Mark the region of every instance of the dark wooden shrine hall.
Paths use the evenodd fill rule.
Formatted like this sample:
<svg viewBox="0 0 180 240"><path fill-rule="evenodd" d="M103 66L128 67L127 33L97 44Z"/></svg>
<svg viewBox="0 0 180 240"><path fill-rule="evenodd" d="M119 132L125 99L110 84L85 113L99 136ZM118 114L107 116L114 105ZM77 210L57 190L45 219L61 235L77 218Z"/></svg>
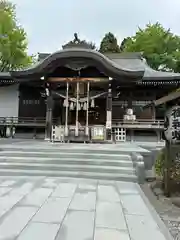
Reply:
<svg viewBox="0 0 180 240"><path fill-rule="evenodd" d="M180 87L180 74L176 73L157 71L150 68L140 53L101 54L97 51L88 48L83 44L79 42L72 42L69 44L65 45L63 49L52 54L46 54L40 53L38 61L35 65L29 68L7 73L0 73L0 89L6 89L7 93L10 86L17 86L18 96L18 106L16 112L12 114L8 112L5 116L0 117L15 117L18 119L29 118L44 119L44 126L46 134L46 138L51 138L52 131L52 127L56 125L64 126L65 130L65 135L68 136L68 132L71 125L75 125L75 135L78 135L79 126L84 126L85 131L85 135L89 135L89 128L94 125L104 126L107 133L112 132L113 127L122 126L125 122L138 124L139 128L145 128L140 124L144 121L153 121L162 120L164 115L164 110L163 106L156 106L151 103ZM143 107L149 104L148 108Z"/></svg>

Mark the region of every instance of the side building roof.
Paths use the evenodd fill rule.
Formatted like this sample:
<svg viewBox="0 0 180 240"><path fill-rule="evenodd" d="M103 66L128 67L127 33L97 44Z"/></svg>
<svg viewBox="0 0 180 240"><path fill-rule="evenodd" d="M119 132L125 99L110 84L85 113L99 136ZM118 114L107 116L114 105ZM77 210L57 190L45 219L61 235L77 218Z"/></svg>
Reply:
<svg viewBox="0 0 180 240"><path fill-rule="evenodd" d="M122 66L126 66L127 68L132 70L136 69L143 70L144 72L142 80L151 80L149 81L156 80L173 80L177 79L180 80L180 73L167 72L163 71L158 71L153 69L149 66L144 58L143 58L141 53L121 53L119 54L107 54L108 57L113 61Z"/></svg>

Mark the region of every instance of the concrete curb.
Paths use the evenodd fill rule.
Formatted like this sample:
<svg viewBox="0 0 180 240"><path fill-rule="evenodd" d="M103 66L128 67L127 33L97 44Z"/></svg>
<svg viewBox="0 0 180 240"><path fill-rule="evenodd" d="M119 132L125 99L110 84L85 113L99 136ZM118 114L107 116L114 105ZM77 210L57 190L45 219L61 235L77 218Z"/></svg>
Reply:
<svg viewBox="0 0 180 240"><path fill-rule="evenodd" d="M144 201L150 212L153 218L156 222L161 231L164 236L166 240L174 240L172 236L166 226L164 222L163 222L158 214L147 198L139 185L137 185L137 186L139 190L140 195Z"/></svg>

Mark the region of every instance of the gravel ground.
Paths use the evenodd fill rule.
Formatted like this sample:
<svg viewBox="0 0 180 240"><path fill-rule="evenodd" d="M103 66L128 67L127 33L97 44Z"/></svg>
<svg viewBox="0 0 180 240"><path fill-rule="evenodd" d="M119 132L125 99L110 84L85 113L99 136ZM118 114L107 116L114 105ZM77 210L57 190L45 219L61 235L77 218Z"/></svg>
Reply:
<svg viewBox="0 0 180 240"><path fill-rule="evenodd" d="M177 207L170 202L172 201L164 197L159 198L159 199L154 195L152 191L149 183L147 183L141 186L141 187L146 196L154 207L161 218L164 222L172 236L173 236L174 240L180 240L180 208Z"/></svg>

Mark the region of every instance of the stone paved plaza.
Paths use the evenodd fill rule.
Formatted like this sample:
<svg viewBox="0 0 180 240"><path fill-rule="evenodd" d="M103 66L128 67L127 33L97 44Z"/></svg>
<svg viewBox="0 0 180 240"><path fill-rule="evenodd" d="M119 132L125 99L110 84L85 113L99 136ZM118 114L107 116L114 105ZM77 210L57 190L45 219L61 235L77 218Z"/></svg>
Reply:
<svg viewBox="0 0 180 240"><path fill-rule="evenodd" d="M108 181L98 180L100 181L79 179L54 178L40 177L0 177L0 240L32 240L36 239L49 240L107 240L150 240L148 239L160 240L171 239L167 230L141 190L138 184L134 183Z"/></svg>

